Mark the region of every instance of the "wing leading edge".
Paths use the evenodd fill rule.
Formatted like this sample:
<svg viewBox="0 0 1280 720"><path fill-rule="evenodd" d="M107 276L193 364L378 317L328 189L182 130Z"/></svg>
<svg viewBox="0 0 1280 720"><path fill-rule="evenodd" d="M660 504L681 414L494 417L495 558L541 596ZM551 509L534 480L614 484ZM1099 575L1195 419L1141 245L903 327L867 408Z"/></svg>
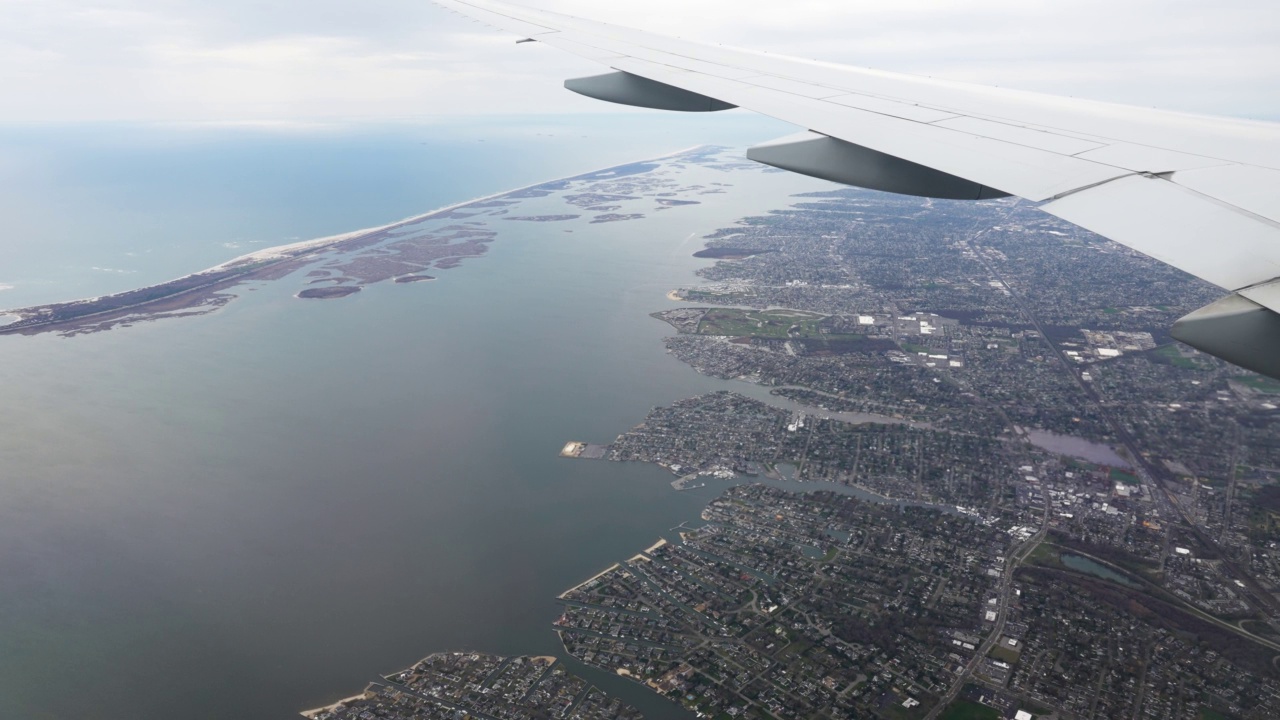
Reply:
<svg viewBox="0 0 1280 720"><path fill-rule="evenodd" d="M849 184L909 194L974 199L1014 195L1039 203L1039 208L1228 290L1224 300L1178 321L1173 334L1185 342L1247 368L1280 378L1280 124L1175 113L937 80L706 45L584 19L487 0L434 0L437 4L481 22L606 65L614 72L570 81L565 86L583 94L625 104L685 111L710 111L739 106L809 129L810 133L752 148L748 156L772 165Z"/></svg>

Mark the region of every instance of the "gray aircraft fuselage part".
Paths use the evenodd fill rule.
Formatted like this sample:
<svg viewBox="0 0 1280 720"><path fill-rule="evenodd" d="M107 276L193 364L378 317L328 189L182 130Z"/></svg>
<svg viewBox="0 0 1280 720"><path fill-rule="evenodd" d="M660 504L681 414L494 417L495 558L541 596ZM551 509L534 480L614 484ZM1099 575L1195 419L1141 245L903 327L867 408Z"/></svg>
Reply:
<svg viewBox="0 0 1280 720"><path fill-rule="evenodd" d="M1233 294L1188 315L1176 322L1172 330L1173 337L1193 347L1237 365L1274 378L1280 378L1280 315L1243 297Z"/></svg>
<svg viewBox="0 0 1280 720"><path fill-rule="evenodd" d="M783 169L844 184L893 193L943 199L978 200L1008 197L1008 194L956 176L835 138L812 132L805 132L754 146L746 152L749 159Z"/></svg>
<svg viewBox="0 0 1280 720"><path fill-rule="evenodd" d="M686 90L621 71L567 80L564 84L565 88L585 96L614 103L660 110L688 112L712 112L732 109L736 106Z"/></svg>

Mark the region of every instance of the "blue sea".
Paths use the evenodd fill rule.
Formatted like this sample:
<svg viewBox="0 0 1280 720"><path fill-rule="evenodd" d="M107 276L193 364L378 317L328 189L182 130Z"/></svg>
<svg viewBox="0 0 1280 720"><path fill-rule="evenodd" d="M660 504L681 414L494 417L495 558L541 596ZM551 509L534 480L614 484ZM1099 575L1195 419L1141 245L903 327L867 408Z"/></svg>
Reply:
<svg viewBox="0 0 1280 720"><path fill-rule="evenodd" d="M357 692L370 680L436 651L466 649L506 654L564 654L552 630L557 594L694 518L717 489L676 493L658 467L558 459L566 441L608 442L658 405L732 384L701 376L664 353L667 326L647 315L674 306L665 293L696 281L701 236L827 185L791 175L743 171L720 175L729 192L637 221L608 224L507 223L487 253L420 285L379 285L340 301L299 301L296 281L254 283L232 304L207 316L166 320L77 337L0 337L0 715L26 720L283 718ZM787 125L733 113L715 117L646 115L453 119L364 126L104 126L0 127L0 288L0 309L94 296L172 279L265 247L382 224L474 197L708 143L740 147L788 133ZM573 666L659 718L682 715L633 684Z"/></svg>

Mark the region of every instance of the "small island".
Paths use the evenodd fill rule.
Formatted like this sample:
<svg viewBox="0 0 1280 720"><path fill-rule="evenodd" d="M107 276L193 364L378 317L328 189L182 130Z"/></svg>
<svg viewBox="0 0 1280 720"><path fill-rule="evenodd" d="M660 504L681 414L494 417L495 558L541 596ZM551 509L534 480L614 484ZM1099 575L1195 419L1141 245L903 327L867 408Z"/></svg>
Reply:
<svg viewBox="0 0 1280 720"><path fill-rule="evenodd" d="M593 224L599 224L628 221L642 219L646 216L638 213L621 214L619 213L606 213L595 217L591 222Z"/></svg>
<svg viewBox="0 0 1280 720"><path fill-rule="evenodd" d="M503 217L503 219L509 221L544 222L560 222L578 219L581 216L572 214L562 214L558 215L520 216Z"/></svg>
<svg viewBox="0 0 1280 720"><path fill-rule="evenodd" d="M352 295L361 291L360 286L331 286L327 287L310 288L300 291L296 296L305 299L333 299L345 297Z"/></svg>
<svg viewBox="0 0 1280 720"><path fill-rule="evenodd" d="M408 284L422 282L433 281L437 278L433 276L421 275L407 275L395 279L395 283L400 284Z"/></svg>

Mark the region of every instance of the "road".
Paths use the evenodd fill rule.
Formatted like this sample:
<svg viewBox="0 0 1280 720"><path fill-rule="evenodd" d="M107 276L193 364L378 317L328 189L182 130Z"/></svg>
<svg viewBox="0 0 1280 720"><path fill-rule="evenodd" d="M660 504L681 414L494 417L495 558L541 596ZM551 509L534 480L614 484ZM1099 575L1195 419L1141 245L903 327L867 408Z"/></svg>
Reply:
<svg viewBox="0 0 1280 720"><path fill-rule="evenodd" d="M1002 636L1008 619L1008 611L1013 595L1013 579L1018 568L1026 558L1046 537L1049 529L1050 505L1046 499L1044 513L1039 531L1032 537L1016 548L1006 560L1006 565L999 584L997 619L991 631L953 683L947 695L943 697L927 716L925 720L934 720L954 701Z"/></svg>

